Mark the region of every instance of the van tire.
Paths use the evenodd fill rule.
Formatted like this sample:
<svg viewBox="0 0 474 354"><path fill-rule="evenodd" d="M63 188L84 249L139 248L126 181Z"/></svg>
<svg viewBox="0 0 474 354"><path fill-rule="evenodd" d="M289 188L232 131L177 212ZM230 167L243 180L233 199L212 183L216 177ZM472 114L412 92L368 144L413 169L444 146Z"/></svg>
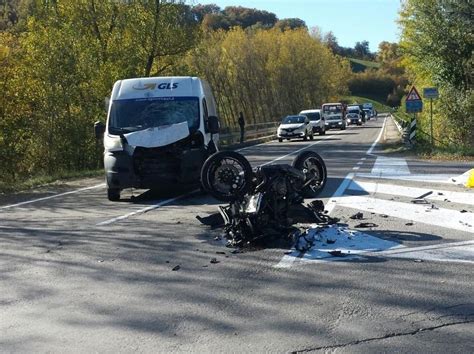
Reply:
<svg viewBox="0 0 474 354"><path fill-rule="evenodd" d="M284 140L282 138L278 138L278 140L280 143Z"/></svg>
<svg viewBox="0 0 474 354"><path fill-rule="evenodd" d="M319 133L319 135L325 135L326 131L325 128L324 130L320 130Z"/></svg>
<svg viewBox="0 0 474 354"><path fill-rule="evenodd" d="M119 201L120 199L120 189L111 188L107 188L107 196L109 201Z"/></svg>

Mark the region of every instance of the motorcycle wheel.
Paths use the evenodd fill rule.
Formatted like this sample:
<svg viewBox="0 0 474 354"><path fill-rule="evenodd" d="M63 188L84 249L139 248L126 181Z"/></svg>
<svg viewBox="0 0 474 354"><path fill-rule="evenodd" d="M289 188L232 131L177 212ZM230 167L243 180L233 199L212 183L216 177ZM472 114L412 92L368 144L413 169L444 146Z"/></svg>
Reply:
<svg viewBox="0 0 474 354"><path fill-rule="evenodd" d="M323 189L327 181L327 173L326 166L323 160L320 155L313 151L304 151L296 156L293 162L292 166L297 169L301 170L307 177L307 181L310 177L315 179L305 187L302 191L305 197L312 198L316 197Z"/></svg>
<svg viewBox="0 0 474 354"><path fill-rule="evenodd" d="M230 151L221 151L210 156L205 162L201 171L201 183L204 190L220 201L229 202L237 199L245 194L250 186L252 180L253 172L250 164L244 156L236 152Z"/></svg>

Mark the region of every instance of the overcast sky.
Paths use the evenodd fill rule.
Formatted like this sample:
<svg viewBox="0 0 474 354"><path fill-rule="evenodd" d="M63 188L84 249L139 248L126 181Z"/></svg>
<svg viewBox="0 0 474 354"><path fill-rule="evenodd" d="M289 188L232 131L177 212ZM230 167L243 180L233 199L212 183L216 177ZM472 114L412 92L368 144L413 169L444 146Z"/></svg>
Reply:
<svg viewBox="0 0 474 354"><path fill-rule="evenodd" d="M400 6L400 0L237 0L219 0L199 1L195 0L191 2L205 4L214 3L223 8L227 6L241 6L266 10L274 13L280 18L297 17L305 21L309 28L316 26L320 27L324 32L332 31L337 38L340 45L352 48L357 41L367 40L370 44L371 51L376 51L379 43L383 41L397 42L399 33L398 27L396 23Z"/></svg>

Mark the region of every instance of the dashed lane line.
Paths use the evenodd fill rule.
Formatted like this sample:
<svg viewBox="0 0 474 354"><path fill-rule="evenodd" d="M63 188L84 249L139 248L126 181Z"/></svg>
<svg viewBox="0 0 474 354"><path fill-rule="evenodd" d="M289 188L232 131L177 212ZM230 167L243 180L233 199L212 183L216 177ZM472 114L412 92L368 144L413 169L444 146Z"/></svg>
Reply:
<svg viewBox="0 0 474 354"><path fill-rule="evenodd" d="M16 207L29 204L60 197L67 195L74 194L89 190L101 188L105 187L105 183L89 187L82 188L75 190L67 192L56 194L49 196L35 199L22 202L14 204L3 206L0 207L0 210L2 210Z"/></svg>

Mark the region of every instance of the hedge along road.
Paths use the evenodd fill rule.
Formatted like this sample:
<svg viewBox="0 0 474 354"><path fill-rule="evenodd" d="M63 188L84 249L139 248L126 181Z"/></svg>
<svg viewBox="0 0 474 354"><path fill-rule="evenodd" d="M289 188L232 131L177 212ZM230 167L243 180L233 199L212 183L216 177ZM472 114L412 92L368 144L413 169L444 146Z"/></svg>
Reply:
<svg viewBox="0 0 474 354"><path fill-rule="evenodd" d="M453 343L463 349L463 336L470 323L457 314L468 314L472 285L472 269L465 265L415 263L411 260L387 260L374 257L367 261L278 269L274 267L280 260L286 248L255 250L241 254L233 254L214 238L220 233L201 226L194 216L204 216L216 210L216 201L206 195L196 194L164 203L184 193L157 196L147 192L139 195L133 204L128 201L113 203L107 201L104 189L90 189L1 211L0 302L0 346L7 351L40 351L63 352L65 347L70 351L230 351L294 351L327 347L362 345L375 350L410 341L411 349L430 348L422 339L431 344L434 334L447 346ZM330 180L322 196L325 201L337 190L344 178L358 165L362 172L370 172L376 157L365 154L380 134L383 119L344 131L331 131L325 138L317 137L314 142L274 142L251 147L242 151L255 166L281 157L277 162L290 162L298 150L305 148L317 150L327 162ZM135 214L103 226L96 224L159 204L159 208ZM78 183L79 189L97 185L101 180L89 180ZM413 336L419 328L433 329Z"/></svg>

